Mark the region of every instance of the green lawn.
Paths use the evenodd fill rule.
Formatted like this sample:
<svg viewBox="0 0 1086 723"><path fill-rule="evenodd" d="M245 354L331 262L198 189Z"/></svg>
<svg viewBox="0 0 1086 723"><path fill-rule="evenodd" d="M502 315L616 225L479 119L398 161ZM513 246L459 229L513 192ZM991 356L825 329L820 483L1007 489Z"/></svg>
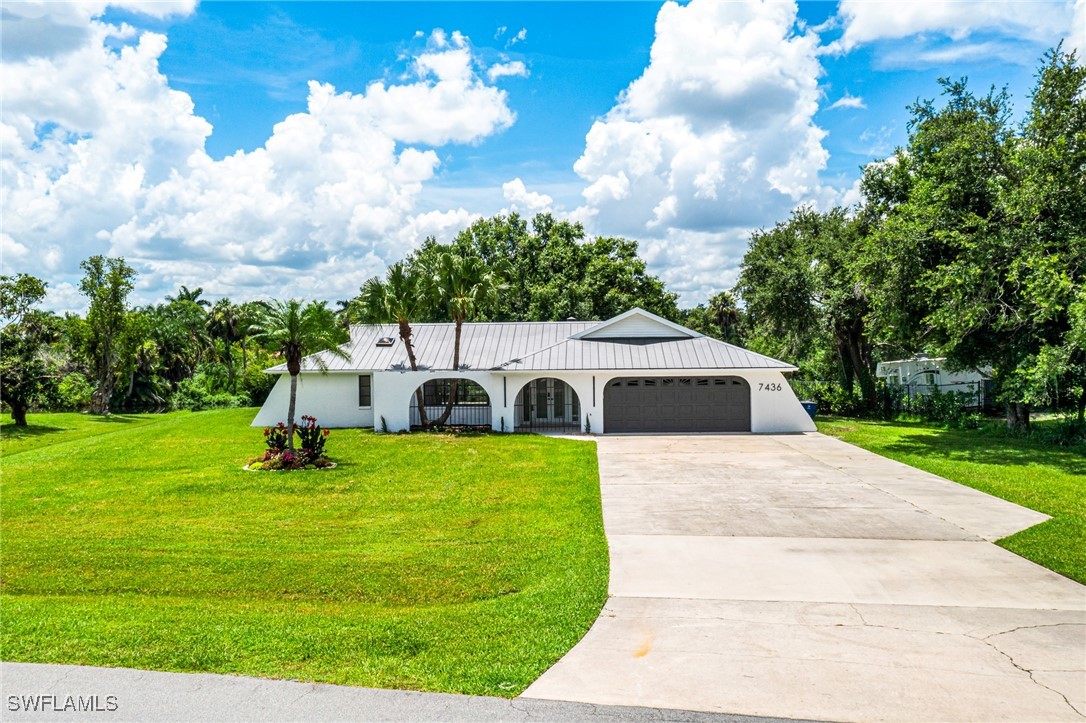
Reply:
<svg viewBox="0 0 1086 723"><path fill-rule="evenodd" d="M606 598L608 569L594 444L534 436L377 435L359 430L334 430L327 451L340 464L335 470L293 473L245 472L240 468L263 447L261 431L247 427L256 410L236 410L115 417L108 421L75 414L32 414L30 434L0 425L2 559L0 566L3 659L242 674L369 686L515 696L577 642L595 619Z"/></svg>
<svg viewBox="0 0 1086 723"><path fill-rule="evenodd" d="M1053 519L999 541L1001 546L1077 581L1086 583L1086 455L1081 450L1059 448L1026 438L1011 437L992 429L952 430L917 422L882 422L845 419L818 420L818 429L857 446L1050 515Z"/></svg>

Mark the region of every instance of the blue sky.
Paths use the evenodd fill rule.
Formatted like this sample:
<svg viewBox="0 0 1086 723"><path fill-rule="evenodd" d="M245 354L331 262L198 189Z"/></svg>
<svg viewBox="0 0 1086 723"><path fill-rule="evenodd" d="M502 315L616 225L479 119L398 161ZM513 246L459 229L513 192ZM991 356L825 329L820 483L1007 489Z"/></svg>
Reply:
<svg viewBox="0 0 1086 723"><path fill-rule="evenodd" d="M825 207L861 201L854 186L864 164L885 157L906 140L909 103L938 95L937 77L968 77L974 89L1007 85L1021 114L1041 53L1063 39L1080 47L1086 35L1085 0L1005 3L719 2L557 2L245 3L125 0L119 3L54 3L38 9L4 5L4 273L26 271L50 280L54 309L78 309L78 261L93 252L125 255L141 272L136 301L155 301L182 284L238 299L285 295L341 299L430 234L446 239L479 215L547 210L584 223L590 234L627 236L639 241L652 269L691 305L732 284L750 229L774 224L803 202Z"/></svg>
<svg viewBox="0 0 1086 723"><path fill-rule="evenodd" d="M279 119L305 109L306 82L317 77L341 90L361 91L373 79L393 79L407 71L403 54L418 44L415 31L460 30L485 57L507 57L527 62L532 75L503 84L518 115L517 124L476 147L445 149L442 177L433 185L450 189L494 187L518 175L531 187L570 194L575 205L580 187L571 167L584 150L584 138L593 120L609 111L619 93L641 74L648 62L659 3L639 2L411 2L401 3L295 2L291 3L207 2L189 18L160 24L171 40L160 66L176 88L186 91L194 100L197 112L216 126L206 148L216 158L262 145ZM979 88L1008 85L1023 107L1031 83L1037 46L1025 43L1013 62L985 57L949 62L902 65L895 55L909 52L910 42L893 47L865 48L841 56L822 59L827 74L820 82L829 100L815 118L829 133L825 145L830 152L829 176L851 184L862 165L886 154L906 140L907 104L938 95L937 77L968 77ZM798 3L800 20L813 27L826 22L837 11L834 2ZM826 109L845 93L862 98L867 109ZM531 28L525 40L508 44L521 29ZM840 28L826 33L827 40L841 36ZM117 13L117 17L133 21L133 13ZM493 212L502 207L497 193Z"/></svg>

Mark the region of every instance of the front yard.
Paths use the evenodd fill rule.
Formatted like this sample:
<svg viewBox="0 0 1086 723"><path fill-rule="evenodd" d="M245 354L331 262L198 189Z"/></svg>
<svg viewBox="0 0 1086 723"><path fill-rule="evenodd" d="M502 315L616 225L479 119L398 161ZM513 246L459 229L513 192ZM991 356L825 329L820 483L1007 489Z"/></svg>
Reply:
<svg viewBox="0 0 1086 723"><path fill-rule="evenodd" d="M75 414L31 414L28 434L6 423L0 428L2 464L0 595L3 659L11 661L67 663L180 671L220 672L370 686L510 696L520 692L580 639L607 599L607 552L602 526L595 445L585 442L530 436L377 435L359 430L333 430L327 451L339 465L335 470L291 473L245 472L240 468L262 448L262 432L247 426L255 410L123 416L106 421Z"/></svg>
<svg viewBox="0 0 1086 723"><path fill-rule="evenodd" d="M870 451L1050 515L1053 519L999 541L1003 547L1079 582L1086 583L1086 455L1080 450L1060 448L1026 438L1014 438L990 429L968 430L945 429L919 422L882 422L831 418L818 421L818 430Z"/></svg>

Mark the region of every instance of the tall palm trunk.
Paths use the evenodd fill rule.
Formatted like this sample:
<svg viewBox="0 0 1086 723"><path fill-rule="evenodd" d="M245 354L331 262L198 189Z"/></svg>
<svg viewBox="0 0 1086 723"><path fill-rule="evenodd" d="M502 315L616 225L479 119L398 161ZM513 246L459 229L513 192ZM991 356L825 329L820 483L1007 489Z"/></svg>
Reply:
<svg viewBox="0 0 1086 723"><path fill-rule="evenodd" d="M409 320L402 318L398 320L399 335L405 346L410 366L412 371L417 371L417 363L411 339L411 330ZM424 427L429 426L428 416L425 407L423 390L421 385L415 390L416 401L416 405L419 411L420 425Z"/></svg>
<svg viewBox="0 0 1086 723"><path fill-rule="evenodd" d="M296 426L295 422L297 387L301 364L301 350L293 345L287 352L287 366L291 379L291 384L287 418L288 434L288 449L293 453L295 449L294 440Z"/></svg>
<svg viewBox="0 0 1086 723"><path fill-rule="evenodd" d="M298 374L292 373L290 376L290 391L287 420L288 432L288 449L293 453L295 449L294 442L295 424L296 402Z"/></svg>
<svg viewBox="0 0 1086 723"><path fill-rule="evenodd" d="M435 426L440 426L445 424L450 417L457 397L458 387L458 378L452 377L450 384L450 392L447 400L445 409L441 416L434 423ZM459 316L455 320L454 345L453 370L455 373L459 371L459 362L463 317Z"/></svg>

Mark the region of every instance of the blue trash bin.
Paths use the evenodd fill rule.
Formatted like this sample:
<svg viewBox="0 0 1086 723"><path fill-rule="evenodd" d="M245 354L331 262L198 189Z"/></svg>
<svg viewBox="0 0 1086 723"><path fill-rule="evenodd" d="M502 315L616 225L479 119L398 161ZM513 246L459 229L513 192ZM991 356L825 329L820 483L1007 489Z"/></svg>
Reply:
<svg viewBox="0 0 1086 723"><path fill-rule="evenodd" d="M818 406L816 402L810 401L800 401L801 405L811 418L814 421L817 412Z"/></svg>

